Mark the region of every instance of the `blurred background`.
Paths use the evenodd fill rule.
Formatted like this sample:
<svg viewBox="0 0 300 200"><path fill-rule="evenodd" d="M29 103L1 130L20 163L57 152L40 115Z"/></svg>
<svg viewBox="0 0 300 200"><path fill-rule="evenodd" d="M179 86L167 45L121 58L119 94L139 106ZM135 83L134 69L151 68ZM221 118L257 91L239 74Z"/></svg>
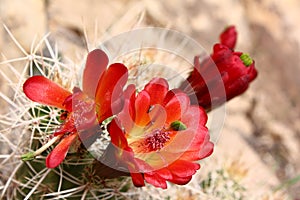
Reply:
<svg viewBox="0 0 300 200"><path fill-rule="evenodd" d="M234 24L238 31L238 41L236 49L250 54L255 61L259 75L245 94L229 102L226 107L226 120L213 155L204 165L215 167L228 166L229 161L234 174L243 176L242 184L246 189L246 193L251 196L258 196L267 199L268 194L274 197L269 199L284 199L288 196L292 199L300 199L300 158L299 154L300 146L300 61L300 27L299 23L300 15L300 0L294 0L185 0L106 0L0 0L0 51L2 55L1 60L16 58L24 55L11 39L2 24L5 24L26 52L30 52L33 44L37 43L41 38L50 33L48 37L52 45L56 44L58 49L65 58L80 62L82 53L86 51L85 34L88 39L88 45L95 47L102 41L112 36L138 27L155 26L175 29L193 38L210 53L214 43L218 42L218 35L228 25ZM10 94L5 80L0 78L0 89L2 93ZM5 102L0 100L1 109L0 113L5 113ZM22 62L13 66L18 70L22 70ZM281 192L277 194L278 187Z"/></svg>

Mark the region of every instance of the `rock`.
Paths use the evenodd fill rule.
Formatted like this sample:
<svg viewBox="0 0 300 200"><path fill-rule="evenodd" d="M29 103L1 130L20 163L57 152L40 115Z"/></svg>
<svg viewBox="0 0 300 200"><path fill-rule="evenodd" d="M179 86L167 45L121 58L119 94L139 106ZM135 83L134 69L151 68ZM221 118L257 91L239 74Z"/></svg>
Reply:
<svg viewBox="0 0 300 200"><path fill-rule="evenodd" d="M0 7L0 19L1 23L4 23L13 34L16 39L25 50L25 51L30 52L30 49L33 42L38 42L47 32L47 21L45 9L44 1L36 0L18 1L20 0L2 0ZM12 57L16 57L20 55L13 44L13 43L9 38L7 33L2 30L2 36L0 39L1 48L1 52L8 55Z"/></svg>
<svg viewBox="0 0 300 200"><path fill-rule="evenodd" d="M0 6L0 20L1 24L0 31L0 48L1 56L0 61L4 61L8 59L18 58L27 56L24 54L31 52L32 43L37 44L42 37L46 34L46 15L44 7L44 2L39 0L30 0L26 1L12 0L2 0ZM4 94L11 97L13 92L10 88L8 81L0 75L0 89ZM9 69L9 67L3 64L0 69L6 76L14 82L17 82L17 77L16 73ZM24 68L25 62L19 61L12 63L12 68L20 73ZM4 26L11 32L25 53L16 45L5 29ZM5 101L0 97L0 105L7 105ZM4 109L1 109L0 113L5 113ZM7 106L1 106L1 108L7 108Z"/></svg>

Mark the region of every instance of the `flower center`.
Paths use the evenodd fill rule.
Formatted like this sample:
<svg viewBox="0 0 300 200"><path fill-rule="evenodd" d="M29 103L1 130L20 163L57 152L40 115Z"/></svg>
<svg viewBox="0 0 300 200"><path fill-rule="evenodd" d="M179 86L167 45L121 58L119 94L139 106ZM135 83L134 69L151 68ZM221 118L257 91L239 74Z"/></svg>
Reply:
<svg viewBox="0 0 300 200"><path fill-rule="evenodd" d="M164 144L168 141L170 140L169 134L171 133L167 132L157 129L158 130L154 130L151 135L145 138L145 144L148 149L148 150L153 151L157 151L163 148Z"/></svg>

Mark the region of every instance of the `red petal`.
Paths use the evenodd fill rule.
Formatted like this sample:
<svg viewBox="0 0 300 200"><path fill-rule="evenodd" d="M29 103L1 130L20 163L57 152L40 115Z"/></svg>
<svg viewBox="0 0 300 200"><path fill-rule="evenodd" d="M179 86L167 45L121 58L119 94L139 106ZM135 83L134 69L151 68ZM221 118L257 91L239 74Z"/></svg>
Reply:
<svg viewBox="0 0 300 200"><path fill-rule="evenodd" d="M182 177L178 177L173 175L173 178L170 180L169 181L175 184L182 185L184 185L188 183L192 178L192 176Z"/></svg>
<svg viewBox="0 0 300 200"><path fill-rule="evenodd" d="M162 78L154 78L145 86L144 90L148 92L150 96L151 102L150 100L150 105L159 104L161 104L168 90L168 84L166 80Z"/></svg>
<svg viewBox="0 0 300 200"><path fill-rule="evenodd" d="M26 96L33 101L36 102L47 105L52 106L54 106L58 108L65 109L63 105L64 102L67 97L71 95L72 94L68 91L64 89L52 81L42 76L35 76L31 77L25 82L23 86L23 90Z"/></svg>
<svg viewBox="0 0 300 200"><path fill-rule="evenodd" d="M131 85L128 85L126 89L124 91L124 98L129 99L130 99L130 102L134 102L135 100L136 88L134 84L129 84Z"/></svg>
<svg viewBox="0 0 300 200"><path fill-rule="evenodd" d="M154 131L156 129L162 129L166 123L167 116L166 109L162 106L157 104L157 105L154 106L149 113L149 116L151 120L151 124L147 127L147 131L150 132Z"/></svg>
<svg viewBox="0 0 300 200"><path fill-rule="evenodd" d="M128 144L123 131L122 130L117 119L115 119L109 124L108 131L109 133L111 138L111 142L117 147L123 149L127 148L128 146Z"/></svg>
<svg viewBox="0 0 300 200"><path fill-rule="evenodd" d="M197 130L199 126L204 126L206 123L208 118L207 115L205 111L202 107L196 106L190 106L186 111L181 119L182 122L190 129Z"/></svg>
<svg viewBox="0 0 300 200"><path fill-rule="evenodd" d="M255 68L255 61L253 61L253 64L249 66L248 72L249 78L250 83L252 81L257 77L258 73L256 69Z"/></svg>
<svg viewBox="0 0 300 200"><path fill-rule="evenodd" d="M200 165L198 163L194 163L189 161L182 160L178 160L168 166L168 168L172 173L174 175L180 177L188 177L195 174L198 169L200 169Z"/></svg>
<svg viewBox="0 0 300 200"><path fill-rule="evenodd" d="M95 101L97 105L97 111L99 123L100 122L109 117L113 114L117 114L122 108L122 101L123 88L128 78L128 71L126 67L122 64L120 63L116 63L111 65L110 66L102 75L98 83L96 94Z"/></svg>
<svg viewBox="0 0 300 200"><path fill-rule="evenodd" d="M218 43L213 46L213 54L211 56L212 60L214 61L217 66L221 63L225 61L232 56L233 53L231 49L228 48L228 46ZM205 72L208 73L212 73L209 77L211 77L215 76L215 72L216 73L213 69L212 72L211 72L209 68L207 68ZM207 76L207 74L204 75ZM208 66L210 66L209 64Z"/></svg>
<svg viewBox="0 0 300 200"><path fill-rule="evenodd" d="M205 158L209 156L213 153L214 145L212 142L208 142L204 144L203 145L199 153L199 157L201 157L198 159L202 159Z"/></svg>
<svg viewBox="0 0 300 200"><path fill-rule="evenodd" d="M161 189L165 189L167 188L167 184L165 179L159 176L158 174L154 173L145 173L144 176L145 180L149 183L156 187L163 188Z"/></svg>
<svg viewBox="0 0 300 200"><path fill-rule="evenodd" d="M165 100L164 98L164 103L167 114L167 123L171 123L182 118L182 117L186 111L190 103L189 97L184 93L178 90L170 90L166 95Z"/></svg>
<svg viewBox="0 0 300 200"><path fill-rule="evenodd" d="M124 103L124 105L123 109L117 116L117 117L120 121L125 130L125 132L130 132L135 123L133 120L134 118L134 112L132 108L131 106L130 108L130 103L128 99L126 99Z"/></svg>
<svg viewBox="0 0 300 200"><path fill-rule="evenodd" d="M133 153L132 156L125 158L127 160L125 160L127 164L128 169L132 178L133 184L137 187L141 187L145 185L144 180L144 178L142 174L141 174L136 162L135 161L133 157Z"/></svg>
<svg viewBox="0 0 300 200"><path fill-rule="evenodd" d="M136 88L135 90L135 85L131 84L126 88L126 89L124 92L124 99L125 97L123 109L118 115L118 117L120 120L125 129L125 132L130 132L134 124L135 114L135 101L136 97L135 94Z"/></svg>
<svg viewBox="0 0 300 200"><path fill-rule="evenodd" d="M169 168L163 168L154 172L157 173L163 178L167 180L171 180L173 177L172 173L167 169Z"/></svg>
<svg viewBox="0 0 300 200"><path fill-rule="evenodd" d="M143 174L137 173L130 173L130 174L132 178L133 184L137 187L141 187L145 186L144 179L142 175Z"/></svg>
<svg viewBox="0 0 300 200"><path fill-rule="evenodd" d="M220 43L229 47L230 49L234 49L237 39L237 33L235 27L236 26L230 26L226 28L220 35Z"/></svg>
<svg viewBox="0 0 300 200"><path fill-rule="evenodd" d="M150 98L149 94L145 91L141 91L138 95L135 102L135 121L136 125L143 126L147 125L150 121L150 118L148 112L150 108Z"/></svg>
<svg viewBox="0 0 300 200"><path fill-rule="evenodd" d="M195 141L192 142L189 148L189 150L184 152L180 157L181 160L186 160L193 161L200 160L207 157L213 153L214 145L213 143L209 141L209 135L208 133L204 139L203 136L199 135L199 138L195 138Z"/></svg>
<svg viewBox="0 0 300 200"><path fill-rule="evenodd" d="M103 51L99 49L95 49L88 54L86 63L85 68L83 74L83 91L88 94L91 98L95 98L96 89L101 76L107 67L109 61L107 55Z"/></svg>
<svg viewBox="0 0 300 200"><path fill-rule="evenodd" d="M78 134L74 133L62 139L59 144L55 147L47 157L46 160L46 164L47 168L54 168L58 166L64 159L66 156L70 146L77 137L77 135Z"/></svg>

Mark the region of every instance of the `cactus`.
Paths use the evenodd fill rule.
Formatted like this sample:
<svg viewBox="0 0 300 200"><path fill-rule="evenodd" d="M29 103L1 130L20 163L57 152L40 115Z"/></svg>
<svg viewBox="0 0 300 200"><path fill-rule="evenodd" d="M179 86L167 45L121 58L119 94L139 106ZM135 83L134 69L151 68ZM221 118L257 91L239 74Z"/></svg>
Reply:
<svg viewBox="0 0 300 200"><path fill-rule="evenodd" d="M73 147L70 151L67 158L62 165L54 169L47 169L45 166L45 157L51 149L51 146L40 154L35 156L32 151L38 149L51 139L51 135L60 123L61 110L47 106L42 106L32 102L25 97L22 90L22 85L26 78L33 75L40 74L54 80L67 88L77 84L75 77L80 69L74 70L68 67L69 65L62 63L60 55L50 44L46 36L33 48L36 51L26 55L22 58L16 59L10 59L3 61L0 73L7 83L13 92L12 96L7 96L1 92L0 95L8 104L8 112L0 117L0 134L1 152L0 161L1 199L65 199L119 199L126 198L124 194L130 187L130 180L126 177L121 177L109 180L105 180L101 177L95 175L93 167L95 158L91 154L83 145ZM15 62L21 62L24 67L19 73L14 67ZM109 138L106 134L103 137L98 139L102 145L106 143ZM5 27L8 33L13 40L21 48L9 30ZM49 57L45 56L39 55L40 52L48 52ZM7 76L7 71L13 72L14 77ZM101 148L105 148L98 145L96 150L101 153ZM27 161L22 161L20 155L23 155L23 160Z"/></svg>

